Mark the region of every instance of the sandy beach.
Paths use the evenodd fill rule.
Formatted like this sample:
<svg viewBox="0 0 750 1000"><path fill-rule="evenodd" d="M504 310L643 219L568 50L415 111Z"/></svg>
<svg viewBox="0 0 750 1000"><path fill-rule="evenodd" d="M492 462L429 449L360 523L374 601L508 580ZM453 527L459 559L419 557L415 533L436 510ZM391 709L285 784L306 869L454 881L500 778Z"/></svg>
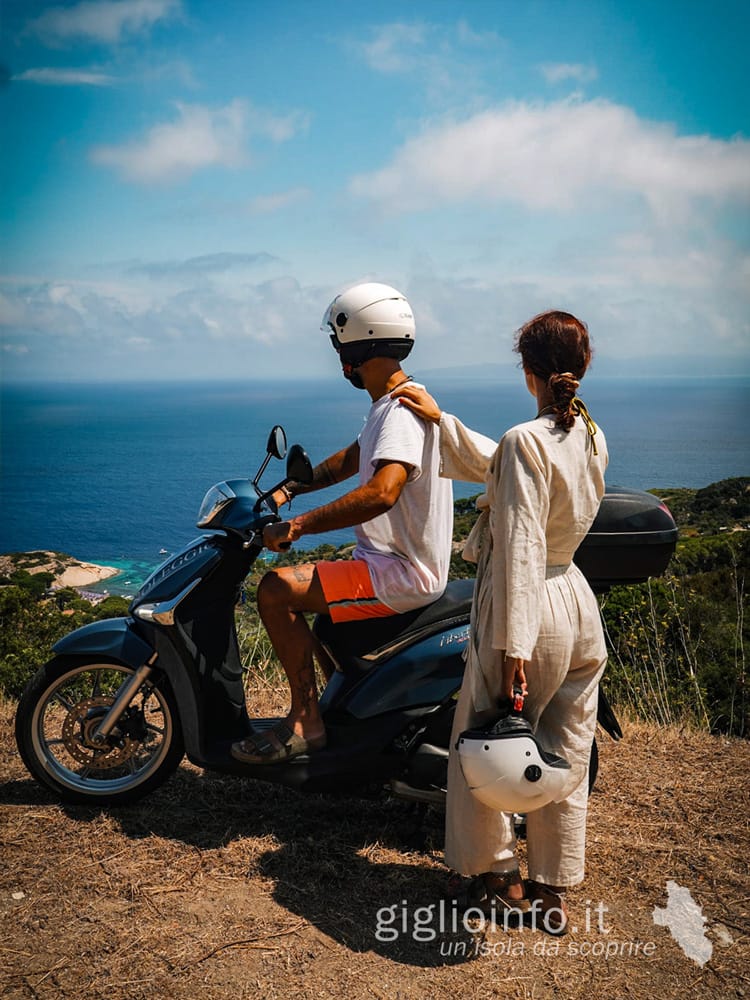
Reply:
<svg viewBox="0 0 750 1000"><path fill-rule="evenodd" d="M53 586L58 587L64 587L85 588L117 575L120 571L116 568L89 563L78 563L68 567L56 577Z"/></svg>
<svg viewBox="0 0 750 1000"><path fill-rule="evenodd" d="M76 588L86 588L117 575L121 572L118 568L80 561L67 555L50 551L38 551L30 553L0 555L0 575L9 576L17 569L22 569L32 574L46 572L54 574L53 588L71 587Z"/></svg>

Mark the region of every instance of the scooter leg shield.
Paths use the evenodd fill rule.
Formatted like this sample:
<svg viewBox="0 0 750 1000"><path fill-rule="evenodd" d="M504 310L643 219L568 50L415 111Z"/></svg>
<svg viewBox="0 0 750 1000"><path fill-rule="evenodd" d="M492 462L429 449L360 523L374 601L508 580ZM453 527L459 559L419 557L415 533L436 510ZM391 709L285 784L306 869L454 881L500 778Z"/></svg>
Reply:
<svg viewBox="0 0 750 1000"><path fill-rule="evenodd" d="M81 627L58 641L53 648L55 654L63 656L79 656L100 655L105 658L111 658L135 669L149 661L154 654L154 649L132 631L127 619L117 618L97 621Z"/></svg>

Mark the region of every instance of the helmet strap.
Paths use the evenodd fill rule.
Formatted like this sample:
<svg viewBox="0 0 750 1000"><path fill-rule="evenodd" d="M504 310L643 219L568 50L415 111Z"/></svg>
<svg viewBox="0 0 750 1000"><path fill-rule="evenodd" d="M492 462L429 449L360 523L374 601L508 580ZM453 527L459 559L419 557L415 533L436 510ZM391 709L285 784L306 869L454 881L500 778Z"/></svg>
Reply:
<svg viewBox="0 0 750 1000"><path fill-rule="evenodd" d="M354 387L358 389L365 389L364 383L358 370L358 366L352 365L354 364L345 363L342 367L344 376L350 383Z"/></svg>
<svg viewBox="0 0 750 1000"><path fill-rule="evenodd" d="M375 343L357 343L353 344L342 344L338 351L344 376L356 389L365 389L364 383L358 371L359 367L375 355L378 347Z"/></svg>

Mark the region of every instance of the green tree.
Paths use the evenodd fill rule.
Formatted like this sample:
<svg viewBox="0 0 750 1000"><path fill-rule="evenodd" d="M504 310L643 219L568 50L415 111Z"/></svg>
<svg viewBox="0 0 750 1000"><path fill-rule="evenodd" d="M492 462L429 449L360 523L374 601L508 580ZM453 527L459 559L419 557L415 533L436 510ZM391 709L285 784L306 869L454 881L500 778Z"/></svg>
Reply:
<svg viewBox="0 0 750 1000"><path fill-rule="evenodd" d="M70 631L91 621L125 615L129 604L125 599L111 596L94 607L74 590L61 590L51 597L39 600L31 589L23 586L0 586L0 689L6 696L19 697L31 676L51 657L54 644Z"/></svg>

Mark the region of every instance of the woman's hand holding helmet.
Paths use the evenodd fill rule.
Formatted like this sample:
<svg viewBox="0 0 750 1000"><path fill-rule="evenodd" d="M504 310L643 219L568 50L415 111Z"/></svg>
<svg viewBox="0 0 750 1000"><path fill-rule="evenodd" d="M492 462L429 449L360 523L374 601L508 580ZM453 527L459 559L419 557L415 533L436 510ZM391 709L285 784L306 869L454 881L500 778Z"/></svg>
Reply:
<svg viewBox="0 0 750 1000"><path fill-rule="evenodd" d="M502 694L512 702L514 698L514 689L520 688L524 699L528 692L527 682L525 672L525 667L526 661L519 658L504 656L502 679Z"/></svg>

